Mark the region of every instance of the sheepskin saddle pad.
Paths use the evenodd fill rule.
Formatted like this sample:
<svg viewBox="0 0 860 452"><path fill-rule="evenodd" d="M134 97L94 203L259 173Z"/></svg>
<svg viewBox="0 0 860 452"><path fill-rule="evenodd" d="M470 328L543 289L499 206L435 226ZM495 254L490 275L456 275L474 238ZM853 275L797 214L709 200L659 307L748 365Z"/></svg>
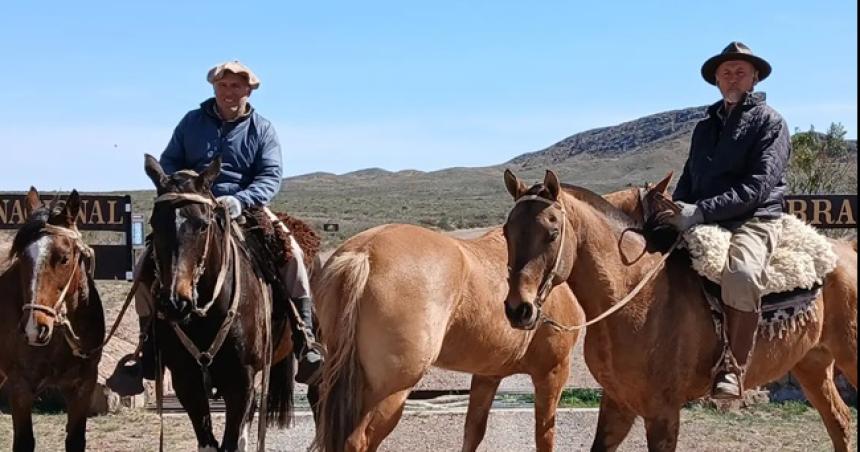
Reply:
<svg viewBox="0 0 860 452"><path fill-rule="evenodd" d="M837 257L828 239L793 215L784 214L781 218L781 230L776 248L766 268L763 280L762 295L792 291L796 289L810 289L823 283L824 277L836 267ZM695 271L712 282L719 284L722 271L726 261L731 236L731 232L716 225L701 225L690 229L684 233L684 246L688 251Z"/></svg>

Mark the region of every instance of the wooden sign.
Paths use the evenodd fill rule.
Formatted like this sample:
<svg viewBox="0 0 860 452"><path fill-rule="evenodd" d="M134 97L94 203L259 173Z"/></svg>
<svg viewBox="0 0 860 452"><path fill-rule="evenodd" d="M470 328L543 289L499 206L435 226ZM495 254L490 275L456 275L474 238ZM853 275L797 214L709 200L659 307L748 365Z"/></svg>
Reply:
<svg viewBox="0 0 860 452"><path fill-rule="evenodd" d="M857 228L857 215L858 199L857 195L787 195L785 199L785 211L795 215L807 223L820 228Z"/></svg>
<svg viewBox="0 0 860 452"><path fill-rule="evenodd" d="M96 255L95 279L112 279L130 280L132 276L133 263L131 238L131 196L99 196L81 195L81 208L77 221L78 228L82 231L109 231L124 232L124 245L91 245ZM0 229L18 229L26 222L24 206L25 194L0 194ZM40 198L48 205L55 197L45 195ZM67 195L59 196L59 201L64 201Z"/></svg>

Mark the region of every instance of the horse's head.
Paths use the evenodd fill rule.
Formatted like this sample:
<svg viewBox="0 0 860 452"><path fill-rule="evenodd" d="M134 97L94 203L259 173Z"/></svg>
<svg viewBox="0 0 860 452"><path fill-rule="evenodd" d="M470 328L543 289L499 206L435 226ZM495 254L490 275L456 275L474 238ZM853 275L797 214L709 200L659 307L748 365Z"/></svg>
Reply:
<svg viewBox="0 0 860 452"><path fill-rule="evenodd" d="M197 284L204 271L211 249L216 248L213 238L216 220L215 209L219 208L211 193L211 185L221 171L221 160L218 156L201 174L188 170L182 170L170 175L166 175L157 160L149 155L145 156L145 170L157 189L157 196L150 220L152 230L151 243L156 272L156 280L152 287L157 306L165 315L176 320L185 320L196 305L198 296Z"/></svg>
<svg viewBox="0 0 860 452"><path fill-rule="evenodd" d="M552 287L566 280L569 274L576 250L575 237L570 233L563 195L558 179L552 171L547 171L543 182L528 188L511 171L505 170L505 186L516 203L509 213L503 228L508 250L509 290L505 302L506 316L514 328L531 329L536 327L541 307Z"/></svg>
<svg viewBox="0 0 860 452"><path fill-rule="evenodd" d="M92 251L84 242L75 224L80 210L80 195L73 190L63 205L56 206L56 201L49 206L43 205L35 188L31 188L25 199L26 223L18 230L9 253L19 259L23 300L21 326L29 344L35 346L45 346L50 342L55 325L64 321L68 313L76 307L79 293L87 287L86 271L92 271Z"/></svg>

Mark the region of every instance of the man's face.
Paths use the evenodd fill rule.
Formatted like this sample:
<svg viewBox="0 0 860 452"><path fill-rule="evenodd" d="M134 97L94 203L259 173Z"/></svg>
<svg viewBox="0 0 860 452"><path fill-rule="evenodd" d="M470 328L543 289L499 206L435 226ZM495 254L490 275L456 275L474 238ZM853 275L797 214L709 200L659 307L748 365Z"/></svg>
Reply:
<svg viewBox="0 0 860 452"><path fill-rule="evenodd" d="M725 101L732 104L738 103L742 97L744 93L751 91L757 80L757 75L754 66L749 62L742 60L728 60L719 65L716 71L716 81Z"/></svg>
<svg viewBox="0 0 860 452"><path fill-rule="evenodd" d="M216 101L220 110L227 112L241 113L244 108L251 93L250 85L245 77L231 72L227 72L218 80L213 83Z"/></svg>

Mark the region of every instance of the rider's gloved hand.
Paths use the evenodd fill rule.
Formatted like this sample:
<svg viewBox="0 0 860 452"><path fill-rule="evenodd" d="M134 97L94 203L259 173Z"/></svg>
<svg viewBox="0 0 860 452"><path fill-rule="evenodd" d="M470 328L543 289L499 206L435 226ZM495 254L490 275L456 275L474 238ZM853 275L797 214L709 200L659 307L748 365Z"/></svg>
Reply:
<svg viewBox="0 0 860 452"><path fill-rule="evenodd" d="M681 233L694 226L704 222L703 214L700 208L695 204L690 204L679 201L674 202L676 209L670 209L659 212L656 216L657 221L662 224L669 224Z"/></svg>
<svg viewBox="0 0 860 452"><path fill-rule="evenodd" d="M241 215L242 211L242 206L240 200L234 196L227 195L216 198L220 204L224 206L228 214L232 219L236 219Z"/></svg>

